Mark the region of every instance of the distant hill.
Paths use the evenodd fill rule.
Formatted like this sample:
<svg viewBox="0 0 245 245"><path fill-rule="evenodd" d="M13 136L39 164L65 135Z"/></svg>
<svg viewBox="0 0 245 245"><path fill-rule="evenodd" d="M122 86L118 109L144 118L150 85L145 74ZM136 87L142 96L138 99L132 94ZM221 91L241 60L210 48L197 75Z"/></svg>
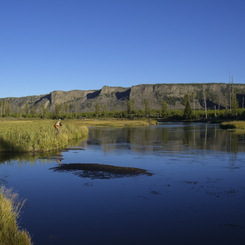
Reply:
<svg viewBox="0 0 245 245"><path fill-rule="evenodd" d="M30 109L33 105L38 113L40 110L41 103L52 112L54 109L56 104L68 104L73 112L78 108L78 112L90 112L95 110L95 104L98 102L102 107L105 103L109 110L113 110L116 104L118 111L126 109L125 104L125 100L133 99L135 109L144 109L144 100L149 99L151 109L160 109L162 101L165 100L168 105L168 109L184 109L183 96L189 92L191 96L194 96L194 100L191 101L191 106L200 109L204 107L204 90L206 94L207 104L208 109L213 109L214 107L222 109L223 108L229 107L231 85L223 83L212 83L198 84L190 83L188 84L143 84L126 88L122 87L112 87L104 86L99 90L90 90L86 91L82 90L60 91L54 91L48 94L36 96L14 97L2 98L0 101L5 100L10 104L12 112L17 112L19 108L24 109L27 103ZM233 89L237 91L237 97L239 101L239 107L244 107L245 88L245 84L233 84Z"/></svg>

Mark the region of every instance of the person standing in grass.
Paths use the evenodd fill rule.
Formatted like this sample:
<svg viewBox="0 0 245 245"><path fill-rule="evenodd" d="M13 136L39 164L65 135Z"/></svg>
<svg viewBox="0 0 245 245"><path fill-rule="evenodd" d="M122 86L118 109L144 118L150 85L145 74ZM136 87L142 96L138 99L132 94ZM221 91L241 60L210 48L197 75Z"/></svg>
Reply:
<svg viewBox="0 0 245 245"><path fill-rule="evenodd" d="M62 126L61 121L61 119L59 119L55 124L54 126L58 133L60 133L60 126Z"/></svg>

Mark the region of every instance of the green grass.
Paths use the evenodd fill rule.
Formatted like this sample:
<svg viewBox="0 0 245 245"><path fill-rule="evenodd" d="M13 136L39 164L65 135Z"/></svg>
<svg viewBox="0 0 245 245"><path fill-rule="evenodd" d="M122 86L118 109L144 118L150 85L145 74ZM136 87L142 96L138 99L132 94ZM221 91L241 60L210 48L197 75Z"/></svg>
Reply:
<svg viewBox="0 0 245 245"><path fill-rule="evenodd" d="M225 122L221 123L221 128L224 129L232 129L241 130L245 130L245 121L232 121L230 122Z"/></svg>
<svg viewBox="0 0 245 245"><path fill-rule="evenodd" d="M23 230L22 230L18 227L17 220L19 216L20 210L24 203L24 201L22 202L16 202L17 194L15 193L11 193L11 191L6 191L2 186L0 189L0 244L3 245L31 245L31 239L29 233Z"/></svg>
<svg viewBox="0 0 245 245"><path fill-rule="evenodd" d="M109 118L111 119L106 118L104 119L87 119L83 120L71 119L65 120L68 122L77 125L77 124L86 126L105 127L129 127L148 126L154 124L154 125L158 123L157 122L156 120L148 119L137 120L121 119L115 119Z"/></svg>
<svg viewBox="0 0 245 245"><path fill-rule="evenodd" d="M42 120L24 121L18 120L20 121L8 121L0 122L0 151L28 152L29 151L44 151L57 150L63 148L67 146L71 140L78 139L88 135L88 128L82 125L68 124L63 123L63 125L60 129L60 133L57 133L54 127L55 120Z"/></svg>

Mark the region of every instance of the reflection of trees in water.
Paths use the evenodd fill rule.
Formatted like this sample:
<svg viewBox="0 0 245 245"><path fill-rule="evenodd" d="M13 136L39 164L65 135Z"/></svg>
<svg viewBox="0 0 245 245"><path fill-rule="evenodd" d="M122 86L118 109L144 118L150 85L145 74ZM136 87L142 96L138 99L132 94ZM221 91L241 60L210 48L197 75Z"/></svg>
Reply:
<svg viewBox="0 0 245 245"><path fill-rule="evenodd" d="M56 167L49 169L58 172L70 172L82 178L101 179L106 179L119 178L135 176L142 175L152 176L153 174L143 169L138 168L126 167L120 167L111 165L82 163L72 163L68 164L62 164Z"/></svg>
<svg viewBox="0 0 245 245"><path fill-rule="evenodd" d="M39 161L41 163L45 163L50 161L51 160L56 159L55 156L60 153L56 151L52 151L43 153L37 152L20 153L8 152L0 152L0 164L2 164L13 165L17 160L17 163L24 164L22 163L27 163L30 165L34 165L36 161ZM50 156L54 156L52 158L48 157Z"/></svg>
<svg viewBox="0 0 245 245"><path fill-rule="evenodd" d="M193 149L199 149L231 152L235 153L244 150L239 142L239 136L226 131L219 128L219 125L206 124L200 123L193 124L189 123L190 124L183 124L179 126L174 124L172 128L170 124L167 126L157 126L133 128L112 129L92 129L90 132L90 137L86 144L91 145L99 145L105 153L114 150L122 150L129 149L135 152L173 151L181 151L186 150L186 146ZM100 135L99 139L96 135Z"/></svg>

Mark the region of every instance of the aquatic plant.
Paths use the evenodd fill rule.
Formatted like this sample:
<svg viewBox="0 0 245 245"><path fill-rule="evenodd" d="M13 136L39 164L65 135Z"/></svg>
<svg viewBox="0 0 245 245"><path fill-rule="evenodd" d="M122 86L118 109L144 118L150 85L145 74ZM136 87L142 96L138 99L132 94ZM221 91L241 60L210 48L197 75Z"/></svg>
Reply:
<svg viewBox="0 0 245 245"><path fill-rule="evenodd" d="M137 168L131 167L122 167L110 165L101 164L93 163L72 163L68 164L62 164L56 167L51 168L49 169L55 172L71 172L78 176L83 178L100 179L104 179L119 178L135 176L139 175L143 175L152 176L153 174L144 169Z"/></svg>
<svg viewBox="0 0 245 245"><path fill-rule="evenodd" d="M19 216L20 211L24 203L24 201L20 202L16 202L17 196L17 194L5 189L6 188L2 187L0 189L0 244L3 245L32 245L30 236L28 232L24 230L20 230L17 223L17 220Z"/></svg>

